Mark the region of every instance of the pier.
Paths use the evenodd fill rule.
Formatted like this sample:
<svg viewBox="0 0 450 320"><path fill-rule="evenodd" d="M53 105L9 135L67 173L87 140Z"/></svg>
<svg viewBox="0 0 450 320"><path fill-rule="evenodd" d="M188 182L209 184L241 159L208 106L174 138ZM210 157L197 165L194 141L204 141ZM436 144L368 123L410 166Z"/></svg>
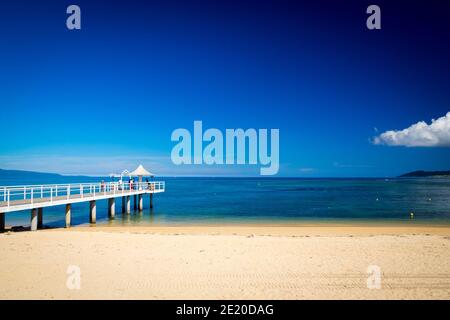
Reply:
<svg viewBox="0 0 450 320"><path fill-rule="evenodd" d="M121 197L122 205L122 213L129 214L131 210L131 198L134 198L134 208L138 208L139 212L143 210L143 196L149 195L151 209L153 206L153 197L155 193L160 193L165 191L165 182L161 181L141 182L126 182L122 183L116 182L112 182L65 184L28 185L16 186L0 186L0 231L5 230L5 215L10 212L26 210L31 210L30 220L31 230L34 231L43 227L43 222L44 208L54 206L65 205L65 226L70 228L71 220L71 205L75 203L85 202L89 203L89 211L90 223L96 223L96 201L103 200L108 200L108 217L114 218L116 211L116 199Z"/></svg>

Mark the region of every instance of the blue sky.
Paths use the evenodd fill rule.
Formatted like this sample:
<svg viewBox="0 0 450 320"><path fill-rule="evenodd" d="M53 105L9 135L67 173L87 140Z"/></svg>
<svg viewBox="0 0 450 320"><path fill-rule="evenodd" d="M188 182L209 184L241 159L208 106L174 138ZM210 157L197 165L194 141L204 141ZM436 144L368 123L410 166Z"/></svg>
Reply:
<svg viewBox="0 0 450 320"><path fill-rule="evenodd" d="M204 128L280 128L280 176L332 177L347 176L391 176L418 169L433 170L449 170L450 148L444 143L427 146L393 146L371 143L372 138L388 130L402 130L420 121L430 122L446 115L450 108L450 32L447 24L449 4L443 1L378 1L382 14L382 30L369 31L366 27L368 1L238 1L41 1L37 3L19 0L4 4L0 14L0 115L1 119L0 168L33 170L71 174L101 174L133 168L141 163L159 175L258 175L260 166L176 166L171 163L170 152L175 143L170 140L171 132L178 128L193 129L193 120L202 120ZM66 27L66 6L78 3L82 13L82 30L69 31Z"/></svg>

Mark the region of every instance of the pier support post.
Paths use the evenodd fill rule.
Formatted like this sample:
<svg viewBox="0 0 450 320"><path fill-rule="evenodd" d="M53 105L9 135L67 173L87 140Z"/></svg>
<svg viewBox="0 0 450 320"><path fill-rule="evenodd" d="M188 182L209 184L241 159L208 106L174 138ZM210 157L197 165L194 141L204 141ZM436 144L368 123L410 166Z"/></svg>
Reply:
<svg viewBox="0 0 450 320"><path fill-rule="evenodd" d="M31 221L30 230L32 231L36 231L38 226L38 219L37 214L37 210L36 208L31 210Z"/></svg>
<svg viewBox="0 0 450 320"><path fill-rule="evenodd" d="M129 214L131 210L130 211L130 207L131 203L130 205L131 199L130 201L130 196L126 196L126 213Z"/></svg>
<svg viewBox="0 0 450 320"><path fill-rule="evenodd" d="M150 194L150 208L153 208L153 195L155 194L151 193Z"/></svg>
<svg viewBox="0 0 450 320"><path fill-rule="evenodd" d="M134 211L136 211L137 205L137 195L134 195Z"/></svg>
<svg viewBox="0 0 450 320"><path fill-rule="evenodd" d="M0 232L4 231L5 229L5 213L0 213Z"/></svg>
<svg viewBox="0 0 450 320"><path fill-rule="evenodd" d="M91 224L95 224L96 222L96 202L97 201L94 200L90 201L90 222Z"/></svg>
<svg viewBox="0 0 450 320"><path fill-rule="evenodd" d="M37 225L38 229L44 228L43 227L43 208L38 208L38 227Z"/></svg>
<svg viewBox="0 0 450 320"><path fill-rule="evenodd" d="M125 213L125 196L122 196L122 213Z"/></svg>
<svg viewBox="0 0 450 320"><path fill-rule="evenodd" d="M70 227L71 223L71 204L66 204L65 213L65 227L68 228Z"/></svg>
<svg viewBox="0 0 450 320"><path fill-rule="evenodd" d="M142 194L139 194L138 199L139 200L138 207L139 211L142 211L143 209L143 198Z"/></svg>
<svg viewBox="0 0 450 320"><path fill-rule="evenodd" d="M115 214L115 198L111 198L109 199L108 200L108 210L109 218L114 218Z"/></svg>

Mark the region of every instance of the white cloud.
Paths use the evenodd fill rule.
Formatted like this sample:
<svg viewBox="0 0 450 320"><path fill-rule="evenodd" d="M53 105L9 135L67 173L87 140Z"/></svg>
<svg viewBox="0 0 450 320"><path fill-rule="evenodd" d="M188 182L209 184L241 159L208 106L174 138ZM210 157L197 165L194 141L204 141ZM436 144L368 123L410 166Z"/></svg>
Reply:
<svg viewBox="0 0 450 320"><path fill-rule="evenodd" d="M418 122L403 130L393 130L387 131L373 138L373 143L379 145L399 146L416 147L450 147L450 111L446 115L435 120L428 124L424 121Z"/></svg>
<svg viewBox="0 0 450 320"><path fill-rule="evenodd" d="M194 165L177 166L172 163L170 156L131 155L117 156L83 156L26 154L16 155L0 155L0 169L21 170L52 173L56 173L67 175L107 176L111 173L120 173L123 169L134 170L138 164L142 164L146 169L158 176L259 176L259 167L255 166Z"/></svg>
<svg viewBox="0 0 450 320"><path fill-rule="evenodd" d="M298 170L302 173L311 173L315 171L315 169L314 168L306 167L305 168L301 168Z"/></svg>
<svg viewBox="0 0 450 320"><path fill-rule="evenodd" d="M372 168L373 166L374 165L360 164L343 164L338 162L334 162L333 165L334 167L341 168Z"/></svg>
<svg viewBox="0 0 450 320"><path fill-rule="evenodd" d="M133 170L137 165L142 163L148 170L158 175L166 171L170 164L170 158L159 156L137 156L133 155L127 156L70 156L48 155L28 154L26 155L0 155L0 168L4 169L19 170L26 170L40 172L57 173L67 175L106 176L111 173L120 173L123 169Z"/></svg>

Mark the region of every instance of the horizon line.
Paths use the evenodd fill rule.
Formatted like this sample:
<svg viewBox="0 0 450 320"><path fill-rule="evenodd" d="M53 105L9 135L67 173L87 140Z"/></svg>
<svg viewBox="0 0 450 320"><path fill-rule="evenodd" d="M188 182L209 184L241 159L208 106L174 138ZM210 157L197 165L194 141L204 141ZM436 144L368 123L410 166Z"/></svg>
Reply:
<svg viewBox="0 0 450 320"><path fill-rule="evenodd" d="M161 175L155 175L155 177L180 178L249 178L272 179L327 179L338 179L343 178L347 179L351 178L360 179L369 178L373 179L382 178L398 178L399 175L394 176L392 175L368 176L295 176L291 175L287 176L281 176L277 175L273 176L249 175L188 175L190 174L182 175L163 174ZM109 178L109 175L97 174L68 174L53 172L41 171L37 171L18 169L6 169L0 168L0 170L7 171L17 171L33 173L44 174L50 174L57 175L65 177L88 177ZM420 170L414 170L417 171L422 171Z"/></svg>

